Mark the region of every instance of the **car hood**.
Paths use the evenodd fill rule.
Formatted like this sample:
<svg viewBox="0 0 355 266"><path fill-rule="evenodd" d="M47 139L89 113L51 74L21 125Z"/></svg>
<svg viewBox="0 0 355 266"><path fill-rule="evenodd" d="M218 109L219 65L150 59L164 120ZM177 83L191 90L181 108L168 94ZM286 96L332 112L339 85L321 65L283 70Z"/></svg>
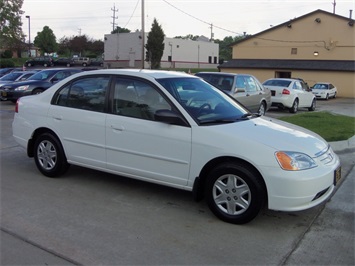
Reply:
<svg viewBox="0 0 355 266"><path fill-rule="evenodd" d="M222 125L222 138L231 144L232 143L238 143L240 149L247 149L250 147L261 144L277 151L293 151L302 152L314 157L322 151L326 149L329 145L324 139L315 133L304 128L285 122L279 120L266 117L261 117L224 125Z"/></svg>
<svg viewBox="0 0 355 266"><path fill-rule="evenodd" d="M6 85L13 87L17 87L26 85L30 85L34 84L43 83L43 82L47 83L47 81L31 80L25 80L27 81L13 82L9 84Z"/></svg>

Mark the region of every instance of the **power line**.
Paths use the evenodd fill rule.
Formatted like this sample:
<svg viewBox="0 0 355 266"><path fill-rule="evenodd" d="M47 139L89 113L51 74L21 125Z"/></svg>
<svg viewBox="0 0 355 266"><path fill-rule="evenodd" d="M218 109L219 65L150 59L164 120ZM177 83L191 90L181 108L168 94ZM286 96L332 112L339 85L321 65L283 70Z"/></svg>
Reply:
<svg viewBox="0 0 355 266"><path fill-rule="evenodd" d="M189 16L201 22L210 26L212 31L212 24L212 23L207 22L195 16L188 13L177 7L165 0L162 0L166 3L172 7L188 16ZM243 35L240 33L238 33L234 31L226 29L225 28L214 25L213 26L213 27L217 28L221 30L236 34L237 35ZM211 31L211 37L213 34Z"/></svg>

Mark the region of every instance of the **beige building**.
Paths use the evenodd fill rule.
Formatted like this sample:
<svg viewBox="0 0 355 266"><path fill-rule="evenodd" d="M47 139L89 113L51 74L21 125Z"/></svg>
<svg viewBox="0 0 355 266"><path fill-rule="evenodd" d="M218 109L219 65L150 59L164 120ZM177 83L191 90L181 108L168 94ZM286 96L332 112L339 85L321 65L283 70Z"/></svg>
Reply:
<svg viewBox="0 0 355 266"><path fill-rule="evenodd" d="M338 96L355 98L355 28L353 19L320 10L312 12L251 36L249 36L233 44L232 60L226 62L219 66L220 71L236 73L248 73L254 75L262 82L269 78L278 77L287 77L302 78L311 86L317 82L332 82L338 89Z"/></svg>

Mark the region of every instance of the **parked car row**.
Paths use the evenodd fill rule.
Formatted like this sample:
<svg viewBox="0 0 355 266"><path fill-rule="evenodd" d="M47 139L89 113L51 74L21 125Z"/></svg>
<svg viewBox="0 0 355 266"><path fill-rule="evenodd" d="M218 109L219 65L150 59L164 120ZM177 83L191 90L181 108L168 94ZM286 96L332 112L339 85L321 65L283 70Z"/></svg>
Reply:
<svg viewBox="0 0 355 266"><path fill-rule="evenodd" d="M330 83L324 82L316 83L311 89L303 79L299 78L272 78L267 80L261 84L254 76L247 74L240 74L217 72L199 72L194 75L202 78L206 81L235 98L252 112L263 116L268 109L273 106L277 107L280 109L286 109L295 114L300 108L305 108L313 112L316 108L316 98L328 100L331 97L335 98L337 93L337 88Z"/></svg>
<svg viewBox="0 0 355 266"><path fill-rule="evenodd" d="M196 201L205 198L212 213L224 221L239 224L247 223L256 217L264 206L270 209L284 211L300 211L319 205L331 196L341 177L340 161L327 142L316 134L291 124L253 114L233 98L237 93L235 86L245 94L253 87L263 95L264 87L251 76L246 76L236 85L235 76L231 76L234 85L224 89L229 93L221 92L220 83L214 86L200 78L184 73L171 71L103 69L75 74L57 83L41 94L22 97L17 101L13 124L13 137L24 148L29 157L33 157L38 170L45 176L56 177L63 175L71 164L185 190L193 192ZM53 73L44 70L34 75L51 77L53 83ZM292 86L283 84L285 90L293 90ZM275 89L275 98L279 93L280 89Z"/></svg>
<svg viewBox="0 0 355 266"><path fill-rule="evenodd" d="M42 56L44 57L36 57L28 59L25 63L25 66L29 67L36 66L42 66L46 67L55 66L64 66L68 67L75 66L84 66L82 67L91 66L103 66L103 60L101 59L91 59L87 57L79 57L67 58L69 57L54 58L46 56Z"/></svg>
<svg viewBox="0 0 355 266"><path fill-rule="evenodd" d="M17 99L23 96L37 94L41 93L50 87L54 84L75 73L83 71L79 69L56 68L51 69L46 69L35 73L23 81L16 81L8 83L3 84L0 88L0 100L9 100L15 103Z"/></svg>

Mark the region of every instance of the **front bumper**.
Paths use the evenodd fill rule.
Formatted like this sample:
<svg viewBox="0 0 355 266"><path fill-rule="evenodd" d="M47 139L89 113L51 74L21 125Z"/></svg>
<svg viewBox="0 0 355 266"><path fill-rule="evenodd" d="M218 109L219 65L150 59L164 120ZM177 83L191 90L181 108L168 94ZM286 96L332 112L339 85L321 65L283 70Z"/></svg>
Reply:
<svg viewBox="0 0 355 266"><path fill-rule="evenodd" d="M280 169L269 169L267 170L273 173L266 183L268 191L268 207L273 210L288 211L299 211L311 208L320 204L328 199L333 192L338 181L336 173L340 172L340 162L338 157L330 147L327 151L317 158L313 158L316 162L318 166L314 168L306 170L293 172Z"/></svg>

